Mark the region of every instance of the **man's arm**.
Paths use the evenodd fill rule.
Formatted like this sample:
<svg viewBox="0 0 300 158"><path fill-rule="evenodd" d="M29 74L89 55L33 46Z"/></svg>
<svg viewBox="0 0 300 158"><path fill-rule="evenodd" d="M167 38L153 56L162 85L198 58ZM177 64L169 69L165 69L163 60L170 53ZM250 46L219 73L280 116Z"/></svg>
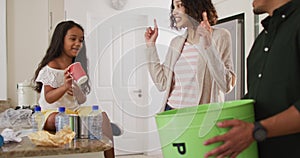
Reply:
<svg viewBox="0 0 300 158"><path fill-rule="evenodd" d="M268 132L267 137L273 137L285 135L292 134L300 132L300 113L298 109L294 106L291 106L291 107L284 111L274 116L261 121L261 124L266 128Z"/></svg>
<svg viewBox="0 0 300 158"><path fill-rule="evenodd" d="M229 131L223 135L217 136L206 141L204 144L207 145L219 142L224 142L222 145L214 149L206 154L205 157L214 156L226 156L235 157L248 147L254 140L252 133L254 128L253 123L250 123L239 120L230 120L218 123L218 127L223 128L231 127L230 131ZM275 115L264 120L261 120L261 124L266 128L268 132L267 137L273 137L287 135L296 133L300 133L300 112L295 106L291 106L291 107L284 111Z"/></svg>

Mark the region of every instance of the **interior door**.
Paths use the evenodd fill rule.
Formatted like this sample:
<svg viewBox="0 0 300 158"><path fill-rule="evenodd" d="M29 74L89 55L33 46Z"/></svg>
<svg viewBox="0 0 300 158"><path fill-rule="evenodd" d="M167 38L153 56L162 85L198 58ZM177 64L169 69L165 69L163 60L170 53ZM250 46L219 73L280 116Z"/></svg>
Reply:
<svg viewBox="0 0 300 158"><path fill-rule="evenodd" d="M99 103L101 108L108 113L110 119L121 126L124 131L122 135L114 138L114 143L117 156L122 154L143 153L145 150L145 140L147 140L147 120L148 108L147 104L148 88L148 73L145 60L144 46L144 35L145 27L147 24L147 19L145 16L126 13L122 14L113 16L101 22L97 22L97 16L90 15L89 20L94 27L88 34L86 41L89 63L90 77L92 85L92 93L88 99L90 103Z"/></svg>

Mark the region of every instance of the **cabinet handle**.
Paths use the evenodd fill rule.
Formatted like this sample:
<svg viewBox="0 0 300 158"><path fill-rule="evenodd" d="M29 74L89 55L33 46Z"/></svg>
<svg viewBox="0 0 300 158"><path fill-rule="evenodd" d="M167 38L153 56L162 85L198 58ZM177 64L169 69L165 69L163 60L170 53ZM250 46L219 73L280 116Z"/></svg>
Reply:
<svg viewBox="0 0 300 158"><path fill-rule="evenodd" d="M68 19L67 18L67 11L64 11L64 20Z"/></svg>
<svg viewBox="0 0 300 158"><path fill-rule="evenodd" d="M50 12L50 30L52 30L52 16L53 18L52 12Z"/></svg>

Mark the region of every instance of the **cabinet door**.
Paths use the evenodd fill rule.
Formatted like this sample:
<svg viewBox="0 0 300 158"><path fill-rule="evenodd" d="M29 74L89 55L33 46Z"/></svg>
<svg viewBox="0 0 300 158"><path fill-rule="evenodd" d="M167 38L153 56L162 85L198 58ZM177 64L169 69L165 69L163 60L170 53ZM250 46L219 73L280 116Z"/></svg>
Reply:
<svg viewBox="0 0 300 158"><path fill-rule="evenodd" d="M0 95L0 100L7 100L7 61L6 42L6 38L7 40L6 33L6 0L0 0L0 39L0 73L2 77L0 79L0 88L1 86Z"/></svg>
<svg viewBox="0 0 300 158"><path fill-rule="evenodd" d="M48 11L49 17L48 15L49 21L49 26L48 30L49 36L49 43L51 38L51 37L54 30L57 24L62 21L65 20L64 2L64 1L65 0L48 0Z"/></svg>

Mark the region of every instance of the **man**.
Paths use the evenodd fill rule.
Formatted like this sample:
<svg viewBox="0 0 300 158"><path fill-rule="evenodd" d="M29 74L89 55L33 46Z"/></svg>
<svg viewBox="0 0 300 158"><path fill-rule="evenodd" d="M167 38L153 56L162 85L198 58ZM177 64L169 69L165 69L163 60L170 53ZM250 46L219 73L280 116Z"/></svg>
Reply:
<svg viewBox="0 0 300 158"><path fill-rule="evenodd" d="M264 29L256 39L248 57L247 62L247 76L248 92L245 98L255 99L255 115L256 121L254 124L245 122L238 120L229 120L218 124L220 128L232 127L230 131L226 134L209 139L204 143L207 145L218 142L225 142L219 147L214 149L206 154L205 157L216 155L220 157L236 157L254 141L258 141L259 158L300 158L300 22L300 8L298 0L253 0L253 10L255 14L269 13L268 17L262 21Z"/></svg>

